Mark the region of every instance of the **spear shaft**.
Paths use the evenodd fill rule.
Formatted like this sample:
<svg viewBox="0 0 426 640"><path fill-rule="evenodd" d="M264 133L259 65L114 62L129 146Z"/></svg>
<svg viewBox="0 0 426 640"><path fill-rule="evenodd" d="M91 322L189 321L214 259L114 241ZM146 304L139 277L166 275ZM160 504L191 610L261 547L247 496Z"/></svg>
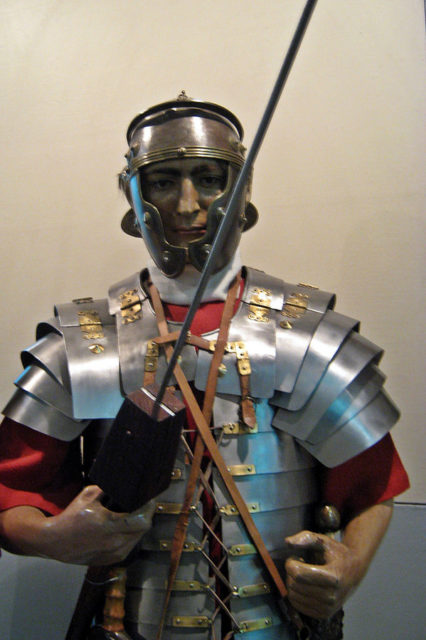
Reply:
<svg viewBox="0 0 426 640"><path fill-rule="evenodd" d="M249 151L234 186L210 252L203 268L197 288L183 324L158 392L153 410L153 418L155 416L170 380L180 354L184 345L194 317L200 304L209 279L215 266L217 256L221 253L226 237L232 226L241 195L247 183L253 165L292 67L307 27L315 7L317 0L308 0L305 5L288 50L286 54L266 107Z"/></svg>

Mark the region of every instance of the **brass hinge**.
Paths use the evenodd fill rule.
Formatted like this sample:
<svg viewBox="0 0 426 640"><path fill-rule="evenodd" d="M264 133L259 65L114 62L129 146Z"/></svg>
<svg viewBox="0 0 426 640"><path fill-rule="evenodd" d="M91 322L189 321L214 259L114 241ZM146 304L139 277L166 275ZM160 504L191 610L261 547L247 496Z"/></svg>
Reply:
<svg viewBox="0 0 426 640"><path fill-rule="evenodd" d="M157 503L155 513L158 514L175 515L180 514L182 507L182 503Z"/></svg>
<svg viewBox="0 0 426 640"><path fill-rule="evenodd" d="M78 311L78 318L81 331L84 338L89 340L98 339L104 338L103 327L101 322L100 317L98 312L94 310L90 310L86 311Z"/></svg>
<svg viewBox="0 0 426 640"><path fill-rule="evenodd" d="M72 302L78 305L81 304L93 303L93 297L84 297L80 298L77 298L72 300Z"/></svg>
<svg viewBox="0 0 426 640"><path fill-rule="evenodd" d="M270 321L270 311L272 300L271 290L257 287L253 289L249 302L249 310L248 319L253 321L266 323Z"/></svg>
<svg viewBox="0 0 426 640"><path fill-rule="evenodd" d="M173 481L182 479L182 469L181 469L177 467L173 469L171 475L171 480Z"/></svg>
<svg viewBox="0 0 426 640"><path fill-rule="evenodd" d="M247 375L251 374L251 368L248 353L244 342L240 341L235 342L226 342L225 353L232 353L236 354L237 360L237 365L240 375ZM216 340L209 341L209 350L214 352L216 345Z"/></svg>
<svg viewBox="0 0 426 640"><path fill-rule="evenodd" d="M144 360L144 372L153 372L157 371L159 355L159 345L152 340L147 343L146 352Z"/></svg>
<svg viewBox="0 0 426 640"><path fill-rule="evenodd" d="M249 302L252 304L269 308L271 307L272 297L271 290L268 289L258 288L257 287L253 289Z"/></svg>
<svg viewBox="0 0 426 640"><path fill-rule="evenodd" d="M266 583L261 583L257 584L247 585L239 587L235 586L233 588L232 595L235 597L241 597L239 598L247 597L251 597L271 592L271 587Z"/></svg>
<svg viewBox="0 0 426 640"><path fill-rule="evenodd" d="M258 432L258 424L251 426L247 425L243 423L235 422L233 423L225 423L223 426L223 430L224 434L229 435L243 435L250 434Z"/></svg>
<svg viewBox="0 0 426 640"><path fill-rule="evenodd" d="M205 590L206 586L196 580L176 580L173 582L172 591L192 591L201 592ZM167 580L165 582L165 588L168 584Z"/></svg>
<svg viewBox="0 0 426 640"><path fill-rule="evenodd" d="M173 616L172 621L172 626L184 628L184 627L191 628L209 628L211 625L211 621L208 617L204 616Z"/></svg>
<svg viewBox="0 0 426 640"><path fill-rule="evenodd" d="M231 465L227 467L228 472L233 476L237 476L254 475L256 474L256 468L254 464L241 464L237 465Z"/></svg>
<svg viewBox="0 0 426 640"><path fill-rule="evenodd" d="M244 342L235 342L235 351L237 358L237 365L240 375L251 375L251 368L247 350Z"/></svg>
<svg viewBox="0 0 426 640"><path fill-rule="evenodd" d="M273 625L273 621L271 617L263 618L241 622L237 633L244 633L256 630L258 630L270 627Z"/></svg>
<svg viewBox="0 0 426 640"><path fill-rule="evenodd" d="M189 552L200 551L201 548L199 544L194 542L184 542L183 549L184 552ZM159 547L161 551L170 551L172 547L172 541L170 540L160 540L159 543Z"/></svg>
<svg viewBox="0 0 426 640"><path fill-rule="evenodd" d="M236 506L231 504L221 506L219 510L222 515L231 516L238 515L239 511ZM246 505L250 513L256 513L260 511L259 503L255 502L253 503L247 503Z"/></svg>
<svg viewBox="0 0 426 640"><path fill-rule="evenodd" d="M253 554L257 553L256 547L254 545L250 544L235 544L237 545L232 545L228 550L229 554L233 556L253 555Z"/></svg>
<svg viewBox="0 0 426 640"><path fill-rule="evenodd" d="M249 306L249 310L248 319L258 322L268 323L270 320L270 310L267 308L258 306L251 304Z"/></svg>
<svg viewBox="0 0 426 640"><path fill-rule="evenodd" d="M120 306L122 319L122 324L132 323L141 318L141 311L142 307L139 295L137 289L131 289L120 294L119 298L121 302Z"/></svg>
<svg viewBox="0 0 426 640"><path fill-rule="evenodd" d="M281 313L284 316L292 318L299 318L303 316L307 310L309 297L308 294L304 294L297 292L291 294L286 301L282 310Z"/></svg>

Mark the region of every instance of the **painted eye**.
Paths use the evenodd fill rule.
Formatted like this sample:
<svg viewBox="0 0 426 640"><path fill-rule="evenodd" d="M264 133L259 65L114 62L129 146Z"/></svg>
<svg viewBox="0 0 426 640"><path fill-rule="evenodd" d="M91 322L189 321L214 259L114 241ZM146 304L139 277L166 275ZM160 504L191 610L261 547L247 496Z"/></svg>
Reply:
<svg viewBox="0 0 426 640"><path fill-rule="evenodd" d="M223 188L224 184L224 177L221 175L206 175L201 177L200 175L199 182L202 187L209 188Z"/></svg>
<svg viewBox="0 0 426 640"><path fill-rule="evenodd" d="M165 178L160 178L162 179L153 180L149 180L148 183L148 187L151 189L159 191L164 191L170 188L174 184L172 180Z"/></svg>

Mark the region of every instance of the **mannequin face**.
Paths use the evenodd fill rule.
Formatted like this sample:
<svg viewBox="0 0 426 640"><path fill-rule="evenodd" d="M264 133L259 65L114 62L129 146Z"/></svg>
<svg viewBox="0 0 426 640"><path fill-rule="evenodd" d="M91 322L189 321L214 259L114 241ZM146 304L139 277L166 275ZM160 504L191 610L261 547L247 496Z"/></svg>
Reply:
<svg viewBox="0 0 426 640"><path fill-rule="evenodd" d="M209 206L225 189L227 177L227 162L202 158L186 158L175 160L168 160L151 164L141 170L141 182L144 198L158 209L164 228L166 240L174 246L186 247L192 242L203 236L206 230L207 214Z"/></svg>

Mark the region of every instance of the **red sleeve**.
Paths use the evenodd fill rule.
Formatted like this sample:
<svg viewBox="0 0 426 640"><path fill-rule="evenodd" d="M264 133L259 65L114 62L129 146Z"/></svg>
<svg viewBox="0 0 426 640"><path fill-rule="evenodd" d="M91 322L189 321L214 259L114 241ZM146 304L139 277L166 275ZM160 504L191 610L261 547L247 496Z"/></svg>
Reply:
<svg viewBox="0 0 426 640"><path fill-rule="evenodd" d="M368 507L394 497L409 488L409 480L393 442L391 436L388 434L375 445L341 465L331 469L324 469L322 480L322 496L324 501L335 505L340 511L343 522L347 522L353 515Z"/></svg>
<svg viewBox="0 0 426 640"><path fill-rule="evenodd" d="M80 452L78 439L70 443L64 442L38 432L19 424L6 417L0 427L0 511L13 507L24 505L37 507L52 516L62 511L82 488Z"/></svg>

